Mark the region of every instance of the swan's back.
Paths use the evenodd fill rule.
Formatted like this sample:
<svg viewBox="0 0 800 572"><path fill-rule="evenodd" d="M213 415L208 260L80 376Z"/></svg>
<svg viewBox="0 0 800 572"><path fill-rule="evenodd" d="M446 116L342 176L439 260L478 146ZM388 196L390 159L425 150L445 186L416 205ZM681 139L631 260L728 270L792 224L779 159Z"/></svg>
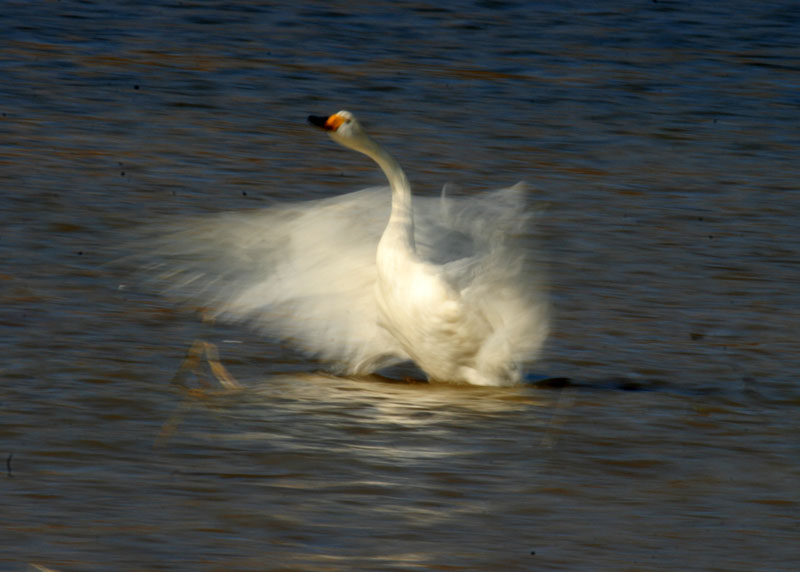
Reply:
<svg viewBox="0 0 800 572"><path fill-rule="evenodd" d="M402 272L389 268L379 280L381 307L387 327L416 362L435 380L465 382L482 385L512 385L520 381L523 363L534 360L547 334L547 308L542 291L541 272L534 274L532 261L527 258L531 246L525 232L530 217L524 184L506 189L466 198L439 200L439 208L414 208L416 254ZM429 214L436 211L438 218L432 222L419 212ZM379 269L381 255L392 257L394 252L379 253ZM425 207L433 207L428 201L421 201Z"/></svg>

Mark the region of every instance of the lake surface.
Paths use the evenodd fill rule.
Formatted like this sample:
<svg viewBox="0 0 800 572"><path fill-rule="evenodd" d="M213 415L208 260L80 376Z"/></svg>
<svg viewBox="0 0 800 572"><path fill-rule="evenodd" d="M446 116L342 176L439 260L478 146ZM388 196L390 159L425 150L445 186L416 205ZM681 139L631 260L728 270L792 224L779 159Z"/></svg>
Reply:
<svg viewBox="0 0 800 572"><path fill-rule="evenodd" d="M800 272L800 9L795 2L604 2L302 3L80 2L6 2L0 12L0 349L0 455L3 459L0 569L256 571L421 570L794 571L800 558ZM196 314L131 283L134 264L117 263L140 224L341 194L383 182L380 173L359 155L343 151L304 123L308 113L327 114L343 108L356 112L406 168L417 194L433 196L449 181L465 195L526 180L535 188L537 256L547 261L554 324L543 355L523 387L496 389L335 378L287 345L236 325L204 324ZM218 343L224 364L246 388L237 392L184 393L169 382L196 337Z"/></svg>

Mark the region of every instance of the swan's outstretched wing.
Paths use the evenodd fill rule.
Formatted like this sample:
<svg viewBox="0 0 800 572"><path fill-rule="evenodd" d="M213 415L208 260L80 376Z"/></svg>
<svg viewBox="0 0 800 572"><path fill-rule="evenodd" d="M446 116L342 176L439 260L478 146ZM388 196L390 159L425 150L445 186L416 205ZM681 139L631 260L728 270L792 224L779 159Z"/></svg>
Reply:
<svg viewBox="0 0 800 572"><path fill-rule="evenodd" d="M377 245L390 215L391 191L385 187L375 187L327 199L281 205L262 210L218 214L149 227L139 249L150 262L146 269L170 295L207 307L207 311L223 320L245 322L265 334L288 340L306 352L328 362L340 373L363 374L410 358L391 335L381 327L375 297ZM511 239L526 221L523 189L515 187L472 197L415 197L415 238L419 255L441 266L448 280L461 291L470 305L479 308L503 329L498 339L513 338L514 355L538 348L544 335L535 329L542 321L541 306L531 302L528 283L521 281L521 249Z"/></svg>
<svg viewBox="0 0 800 572"><path fill-rule="evenodd" d="M508 251L523 232L531 217L531 212L527 204L527 187L523 182L510 187L465 197L449 197L444 189L440 198L415 198L415 237L418 255L437 265L459 264L488 258L490 254L497 256L500 250ZM454 274L453 279L459 278Z"/></svg>
<svg viewBox="0 0 800 572"><path fill-rule="evenodd" d="M374 292L376 277L375 259L377 244L388 218L390 192L385 188L372 188L327 199L288 204L258 211L226 213L180 221L169 226L149 229L148 234L160 234L143 242L142 248L153 261L147 270L160 281L167 292L208 307L212 314L228 321L246 322L264 333L289 340L303 350L331 364L341 373L360 374L409 358L396 342L379 324Z"/></svg>

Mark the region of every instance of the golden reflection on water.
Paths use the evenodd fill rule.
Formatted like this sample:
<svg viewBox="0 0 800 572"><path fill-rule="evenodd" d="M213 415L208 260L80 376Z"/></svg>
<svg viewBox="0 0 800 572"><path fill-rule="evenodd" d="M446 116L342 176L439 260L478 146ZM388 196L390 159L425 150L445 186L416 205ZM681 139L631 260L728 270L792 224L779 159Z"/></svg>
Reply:
<svg viewBox="0 0 800 572"><path fill-rule="evenodd" d="M415 381L409 382L390 380L375 375L362 378L341 377L323 373L275 374L261 381L251 382L229 393L221 392L216 396L222 401L213 401L214 393L197 400L195 409L202 410L205 404L215 408L225 404L234 405L239 400L246 403L249 411L257 415L260 408L268 415L273 400L278 399L284 407L311 411L324 408L326 414L341 411L367 422L372 426L381 425L409 429L418 429L451 421L468 423L471 418L478 422L484 416L529 410L547 415L554 401L551 394L538 391L528 386L493 388Z"/></svg>

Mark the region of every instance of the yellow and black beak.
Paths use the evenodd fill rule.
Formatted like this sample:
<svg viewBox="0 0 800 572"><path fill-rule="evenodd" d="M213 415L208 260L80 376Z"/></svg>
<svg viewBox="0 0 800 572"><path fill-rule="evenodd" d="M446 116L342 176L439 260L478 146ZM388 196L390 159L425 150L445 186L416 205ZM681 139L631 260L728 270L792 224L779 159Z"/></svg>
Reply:
<svg viewBox="0 0 800 572"><path fill-rule="evenodd" d="M345 120L345 119L338 114L336 114L329 116L320 116L310 115L308 118L309 123L327 131L336 131Z"/></svg>

